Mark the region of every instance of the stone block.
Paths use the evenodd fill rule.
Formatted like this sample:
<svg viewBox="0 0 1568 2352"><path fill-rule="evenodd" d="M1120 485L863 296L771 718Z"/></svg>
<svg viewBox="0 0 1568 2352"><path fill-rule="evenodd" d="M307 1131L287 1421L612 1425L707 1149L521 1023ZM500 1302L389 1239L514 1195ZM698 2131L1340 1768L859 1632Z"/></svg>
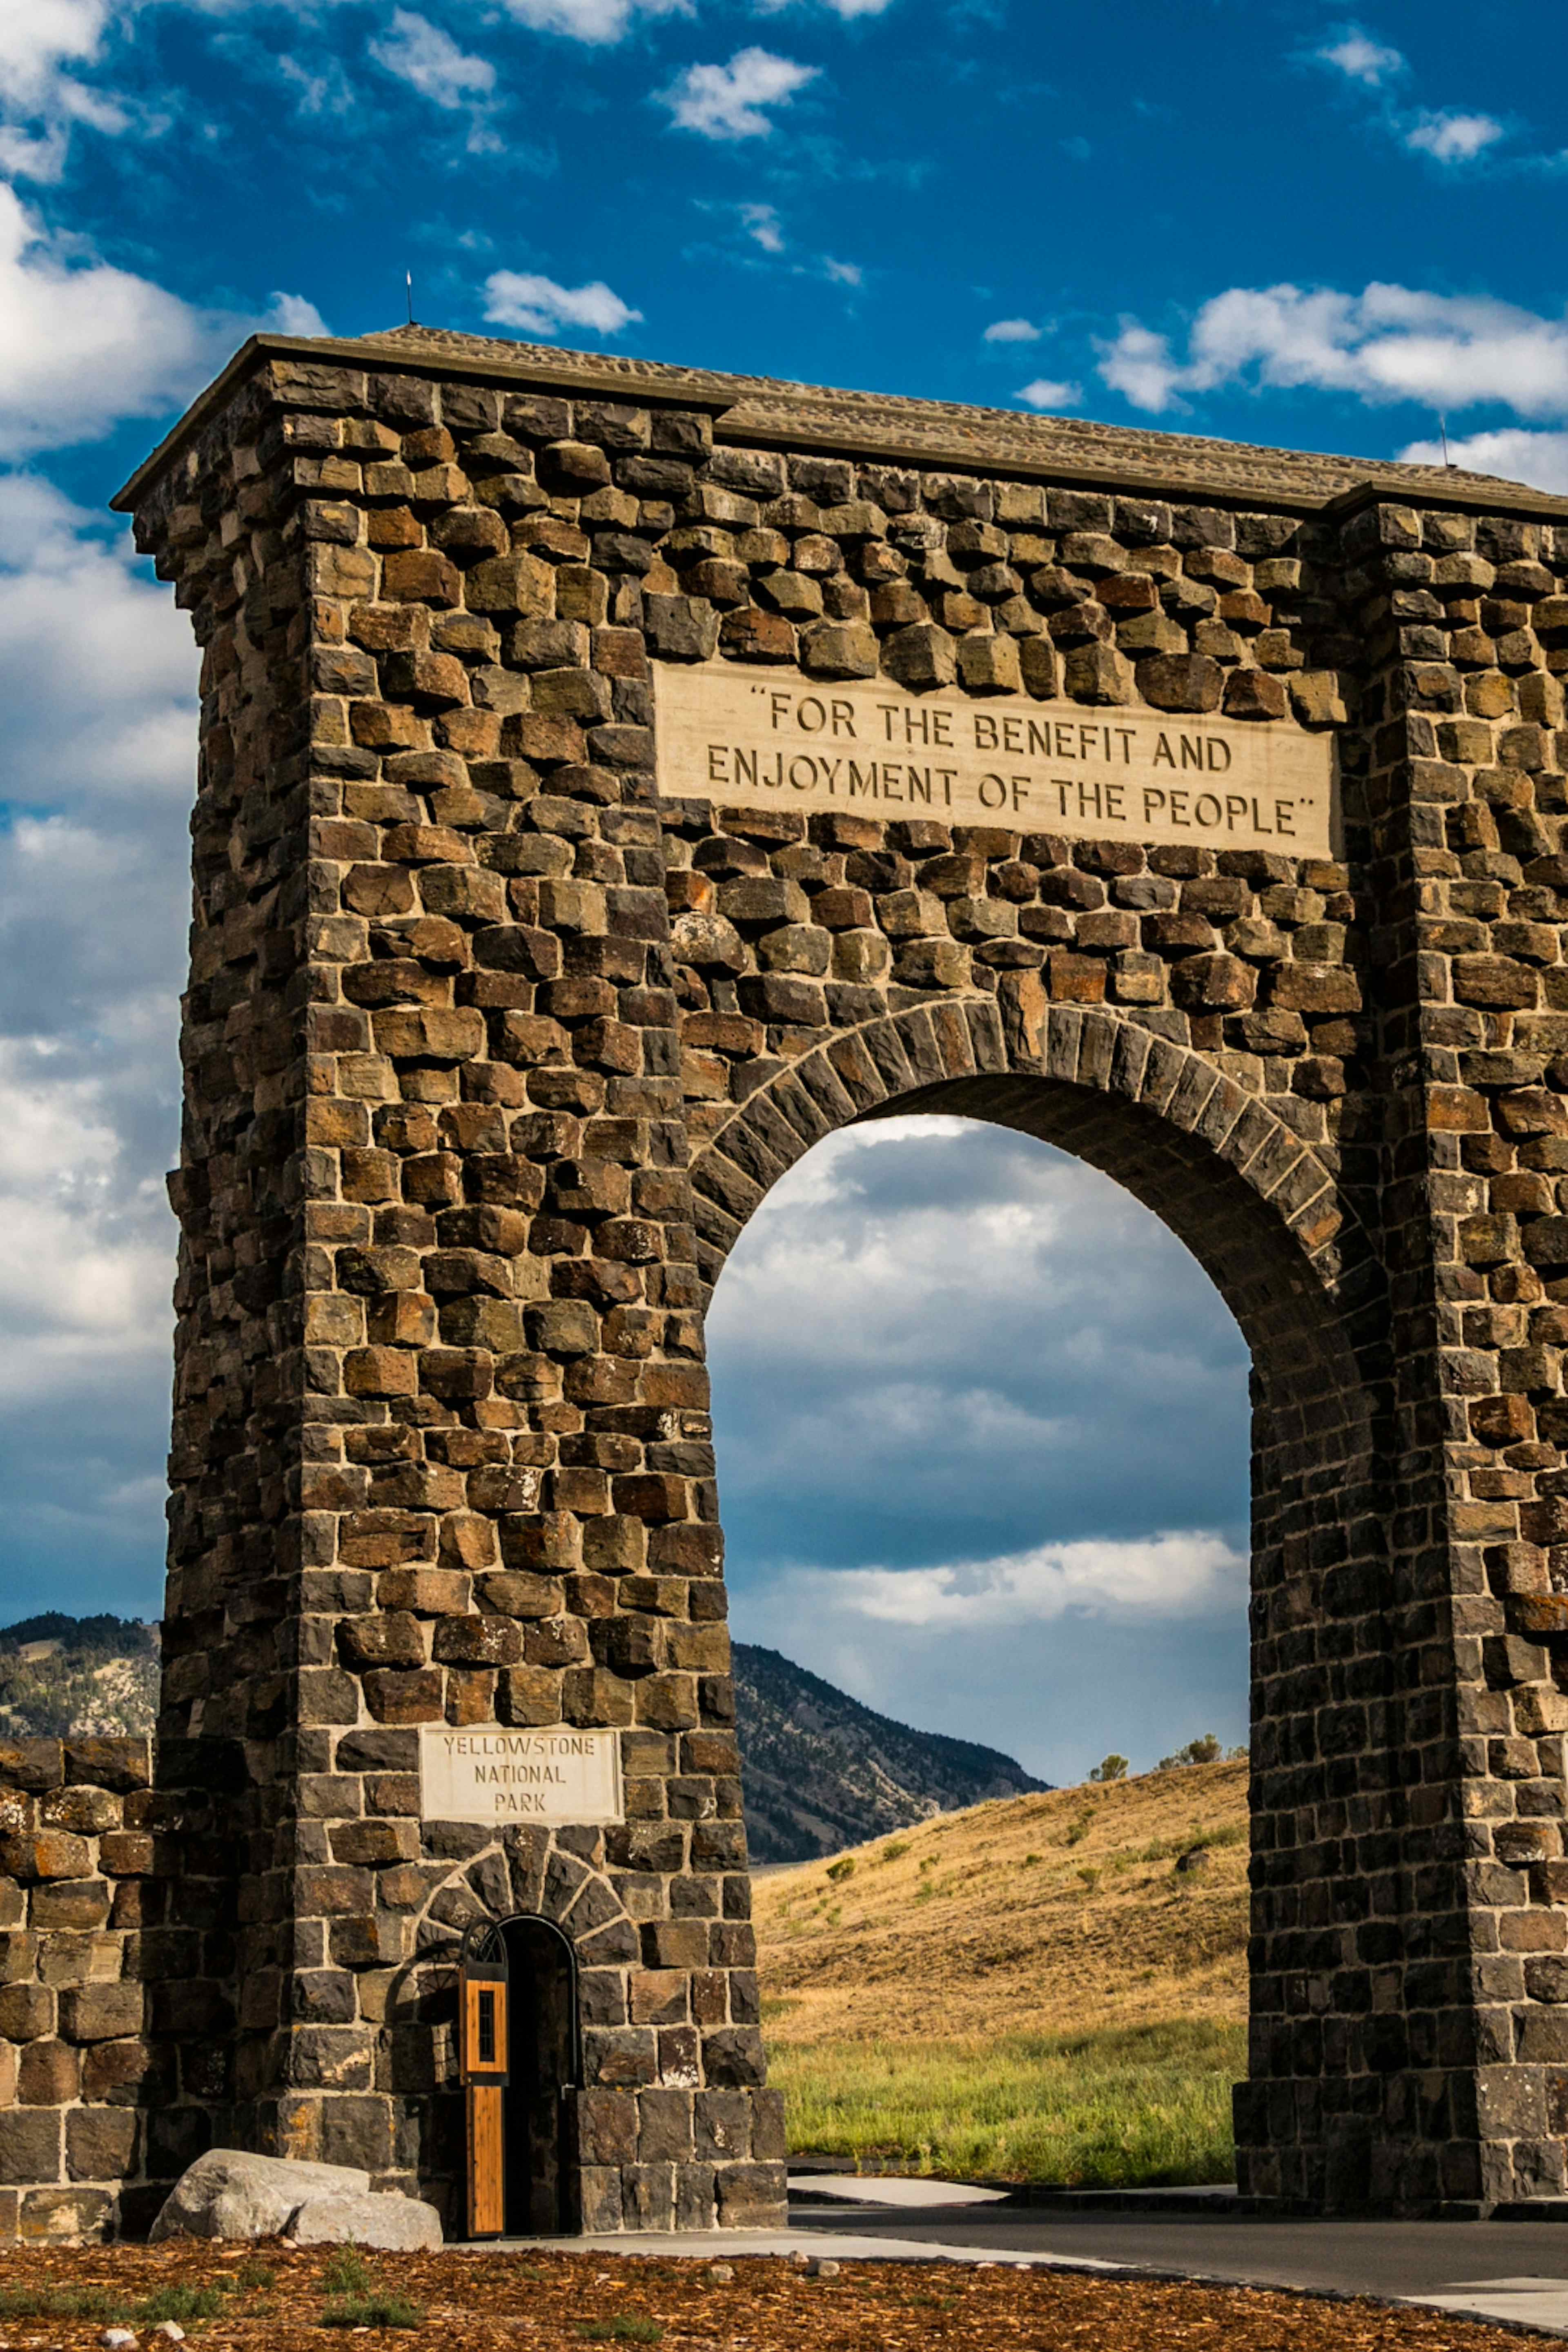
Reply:
<svg viewBox="0 0 1568 2352"><path fill-rule="evenodd" d="M784 2166L781 2163L749 2163L716 2166L714 2177L720 2226L726 2229L776 2229L784 2225L787 2209Z"/></svg>
<svg viewBox="0 0 1568 2352"><path fill-rule="evenodd" d="M37 1792L59 1787L63 1777L63 1748L58 1739L35 1738L0 1738L0 1786Z"/></svg>
<svg viewBox="0 0 1568 2352"><path fill-rule="evenodd" d="M144 1993L140 1982L89 1982L62 1991L59 1998L59 2030L68 2041L78 2042L114 2040L136 2035L142 2030Z"/></svg>
<svg viewBox="0 0 1568 2352"><path fill-rule="evenodd" d="M45 1985L33 1982L10 1982L0 1986L0 2037L14 2042L28 2042L54 2032L56 2013L56 1995Z"/></svg>
<svg viewBox="0 0 1568 2352"><path fill-rule="evenodd" d="M19 2054L16 2096L23 2106L63 2105L77 2095L80 2078L80 2062L78 2051L65 2041L40 2038L26 2044Z"/></svg>
<svg viewBox="0 0 1568 2352"><path fill-rule="evenodd" d="M1159 653L1140 660L1136 667L1137 685L1145 700L1163 711L1202 713L1218 710L1225 686L1225 673L1217 661L1201 654Z"/></svg>
<svg viewBox="0 0 1568 2352"><path fill-rule="evenodd" d="M757 2161L784 2166L787 2154L785 2103L783 2092L760 2087L750 2094L750 2106L752 2124L752 2154Z"/></svg>
<svg viewBox="0 0 1568 2352"><path fill-rule="evenodd" d="M752 2153L753 2101L763 2094L708 2088L698 2091L693 2100L694 2151L697 2158L721 2164L751 2159ZM772 2158L773 2150L758 2151Z"/></svg>
<svg viewBox="0 0 1568 2352"><path fill-rule="evenodd" d="M676 2168L672 2163L638 2163L622 2168L623 2226L631 2231L665 2232L675 2229Z"/></svg>
<svg viewBox="0 0 1568 2352"><path fill-rule="evenodd" d="M0 2184L23 2186L59 2181L63 2173L63 2119L60 2108L52 2105L40 2108L16 2106L0 2112Z"/></svg>
<svg viewBox="0 0 1568 2352"><path fill-rule="evenodd" d="M625 2226L622 2195L622 2169L618 2167L606 2168L584 2163L579 2174L579 2195L582 2229L586 2235L617 2231Z"/></svg>
<svg viewBox="0 0 1568 2352"><path fill-rule="evenodd" d="M702 2036L703 2066L707 2082L717 2088L736 2085L758 2087L765 2084L765 2061L761 2035L754 2028L738 2026L711 2031Z"/></svg>
<svg viewBox="0 0 1568 2352"><path fill-rule="evenodd" d="M119 2182L135 2169L141 2118L134 2110L121 2107L78 2107L66 2116L66 2171L70 2181Z"/></svg>
<svg viewBox="0 0 1568 2352"><path fill-rule="evenodd" d="M631 2092L605 2089L586 2089L576 2094L574 2103L578 2147L582 2162L587 2166L618 2166L636 2161L638 2137L638 2100Z"/></svg>
<svg viewBox="0 0 1568 2352"><path fill-rule="evenodd" d="M35 1928L87 1931L102 1927L108 1920L114 1890L109 1882L95 1878L78 1878L40 1884L34 1891L30 1907L30 1917Z"/></svg>
<svg viewBox="0 0 1568 2352"><path fill-rule="evenodd" d="M64 2188L25 2190L19 2200L16 2235L21 2242L70 2245L90 2243L107 2238L112 2231L116 2201L114 2192L100 2189Z"/></svg>

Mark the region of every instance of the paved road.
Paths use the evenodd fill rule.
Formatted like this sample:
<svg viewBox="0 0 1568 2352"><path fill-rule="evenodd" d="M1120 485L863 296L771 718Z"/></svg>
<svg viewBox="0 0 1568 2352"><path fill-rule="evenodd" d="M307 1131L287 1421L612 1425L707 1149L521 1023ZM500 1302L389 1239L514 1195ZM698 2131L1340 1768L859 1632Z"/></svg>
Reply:
<svg viewBox="0 0 1568 2352"><path fill-rule="evenodd" d="M1563 2220L1482 2222L1279 2220L1168 2211L1067 2211L1014 2203L1005 2195L922 2181L834 2177L795 2179L787 2231L605 2235L574 2241L510 2241L474 2247L476 2256L520 2246L576 2244L604 2255L714 2258L722 2254L814 2255L842 2260L928 2259L1100 2269L1413 2302L1568 2336L1568 2200Z"/></svg>
<svg viewBox="0 0 1568 2352"><path fill-rule="evenodd" d="M1568 2225L1559 2221L1448 2222L1285 2220L1136 2212L1063 2212L997 2200L946 2206L872 2206L856 2198L852 2211L843 2203L794 2204L791 2227L812 2240L852 2231L858 2246L881 2240L967 2248L973 2259L1088 2262L1187 2276L1424 2302L1568 2333Z"/></svg>

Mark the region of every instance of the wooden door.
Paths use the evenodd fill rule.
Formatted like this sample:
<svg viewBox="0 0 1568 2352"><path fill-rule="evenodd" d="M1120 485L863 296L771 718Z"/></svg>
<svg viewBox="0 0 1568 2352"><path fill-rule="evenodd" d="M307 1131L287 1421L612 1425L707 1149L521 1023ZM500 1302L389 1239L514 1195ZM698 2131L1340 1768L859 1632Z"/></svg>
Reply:
<svg viewBox="0 0 1568 2352"><path fill-rule="evenodd" d="M466 2141L466 2200L468 2237L473 2239L503 2236L506 2225L505 2135L504 2102L509 2076L510 2034L508 1966L504 1940L496 1929L488 1927L465 1937L459 1969L459 2060L465 2099Z"/></svg>
<svg viewBox="0 0 1568 2352"><path fill-rule="evenodd" d="M467 2227L469 2239L499 2237L505 2231L504 2133L502 2105L506 2091L493 2084L471 2084L466 2087L467 2116Z"/></svg>

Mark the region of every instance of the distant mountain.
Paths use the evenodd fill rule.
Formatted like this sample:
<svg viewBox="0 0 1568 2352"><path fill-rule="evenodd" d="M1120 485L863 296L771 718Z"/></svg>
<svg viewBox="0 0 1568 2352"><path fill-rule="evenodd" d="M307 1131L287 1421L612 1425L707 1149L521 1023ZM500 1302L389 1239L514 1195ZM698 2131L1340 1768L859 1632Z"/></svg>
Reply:
<svg viewBox="0 0 1568 2352"><path fill-rule="evenodd" d="M146 1623L105 1614L79 1619L50 1611L0 1629L0 1737L39 1737L137 1734L151 1730L156 1712L159 1659L157 1629Z"/></svg>
<svg viewBox="0 0 1568 2352"><path fill-rule="evenodd" d="M733 1653L748 1841L753 1863L785 1863L818 1858L944 1811L1047 1789L1010 1758L985 1747L908 1727L864 1706L770 1648L737 1643Z"/></svg>
<svg viewBox="0 0 1568 2352"><path fill-rule="evenodd" d="M748 1841L753 1862L784 1863L816 1859L940 1813L1046 1789L1010 1758L988 1748L903 1726L865 1706L769 1648L736 1643L734 1663ZM152 1729L157 1705L158 1628L110 1615L77 1618L50 1611L0 1629L0 1737L141 1733Z"/></svg>

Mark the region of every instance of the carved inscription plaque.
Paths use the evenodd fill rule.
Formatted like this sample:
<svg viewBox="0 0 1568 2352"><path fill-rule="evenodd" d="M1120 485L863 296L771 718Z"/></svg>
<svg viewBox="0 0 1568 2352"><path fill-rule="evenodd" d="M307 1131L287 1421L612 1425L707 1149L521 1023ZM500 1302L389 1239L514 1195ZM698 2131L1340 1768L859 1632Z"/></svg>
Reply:
<svg viewBox="0 0 1568 2352"><path fill-rule="evenodd" d="M518 1730L482 1725L463 1729L422 1726L420 1732L421 1812L424 1820L446 1822L572 1823L619 1822L625 1818L618 1735L611 1730Z"/></svg>
<svg viewBox="0 0 1568 2352"><path fill-rule="evenodd" d="M1329 858L1336 835L1333 740L1283 721L1248 723L1127 707L1037 701L1023 697L973 698L955 691L914 695L888 681L822 683L795 671L720 664L656 666L657 777L664 798L700 797L731 806L837 810L885 818L925 817L1073 836L1273 851Z"/></svg>

